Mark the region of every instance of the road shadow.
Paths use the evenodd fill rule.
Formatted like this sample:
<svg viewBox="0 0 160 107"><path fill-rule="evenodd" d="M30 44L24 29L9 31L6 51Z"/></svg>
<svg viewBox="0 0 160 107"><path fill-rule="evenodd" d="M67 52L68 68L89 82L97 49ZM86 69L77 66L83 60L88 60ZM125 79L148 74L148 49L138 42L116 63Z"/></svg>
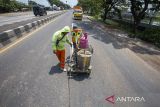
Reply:
<svg viewBox="0 0 160 107"><path fill-rule="evenodd" d="M52 75L57 73L58 74L62 73L63 71L59 69L59 64L56 65L51 67L50 72L49 70L49 75Z"/></svg>
<svg viewBox="0 0 160 107"><path fill-rule="evenodd" d="M107 44L112 44L115 49L118 49L127 48L131 50L136 53L143 54L156 55L160 55L160 49L157 48L152 45L148 45L144 47L141 46L136 44L137 43L141 42L140 41L139 39L129 38L127 33L124 32L119 30L120 29L111 28L107 28L105 24L101 22L96 22L95 20L95 22L87 20L83 20L85 21L73 21L73 23L75 23L83 29L84 29L85 32L88 32L89 35L92 35L92 39L93 38Z"/></svg>
<svg viewBox="0 0 160 107"><path fill-rule="evenodd" d="M72 75L74 76L69 77L69 79L73 79L77 81L82 81L86 79L90 79L92 78L88 75L84 73L79 73L81 74Z"/></svg>

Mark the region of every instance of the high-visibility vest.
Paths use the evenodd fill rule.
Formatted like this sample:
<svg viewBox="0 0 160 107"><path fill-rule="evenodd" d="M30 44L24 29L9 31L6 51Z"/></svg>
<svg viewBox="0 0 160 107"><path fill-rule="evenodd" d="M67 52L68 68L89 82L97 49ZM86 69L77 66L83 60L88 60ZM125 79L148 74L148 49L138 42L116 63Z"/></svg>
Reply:
<svg viewBox="0 0 160 107"><path fill-rule="evenodd" d="M78 44L79 42L79 40L82 34L82 29L74 29L74 31L73 29L71 33L72 37L72 42Z"/></svg>

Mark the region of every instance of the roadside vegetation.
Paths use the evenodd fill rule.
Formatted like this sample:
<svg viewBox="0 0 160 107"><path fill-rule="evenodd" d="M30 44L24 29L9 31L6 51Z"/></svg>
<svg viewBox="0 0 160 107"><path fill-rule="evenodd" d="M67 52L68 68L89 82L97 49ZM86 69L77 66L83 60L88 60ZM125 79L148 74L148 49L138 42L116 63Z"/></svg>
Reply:
<svg viewBox="0 0 160 107"><path fill-rule="evenodd" d="M66 3L61 2L63 1L57 0L47 0L50 4L51 6L55 5L64 9L70 9L71 8L70 5L67 4L67 0Z"/></svg>
<svg viewBox="0 0 160 107"><path fill-rule="evenodd" d="M133 37L139 38L145 41L150 42L154 44L159 47L160 47L160 35L159 37L160 31L160 1L158 0L113 0L79 0L78 5L81 6L82 6L84 13L88 14L92 16L96 19L103 22L110 26L118 28L127 32L128 32L129 36L135 38ZM131 22L129 24L125 23L125 21ZM144 24L143 23L148 26L140 26ZM158 26L159 27L154 27L154 26Z"/></svg>
<svg viewBox="0 0 160 107"><path fill-rule="evenodd" d="M0 0L0 13L13 12L22 11L26 11L31 9L31 7L23 3L19 2L15 0Z"/></svg>
<svg viewBox="0 0 160 107"><path fill-rule="evenodd" d="M26 4L15 0L0 0L0 13L16 12L19 11L27 11L31 10L33 5L40 5L42 4L38 4L34 1L30 0L27 1L30 3ZM47 0L50 4L51 6L56 5L56 6L61 8L62 9L70 9L70 6L66 3L61 2L63 1L57 0ZM46 7L45 6L46 10L51 10L50 8L52 7Z"/></svg>

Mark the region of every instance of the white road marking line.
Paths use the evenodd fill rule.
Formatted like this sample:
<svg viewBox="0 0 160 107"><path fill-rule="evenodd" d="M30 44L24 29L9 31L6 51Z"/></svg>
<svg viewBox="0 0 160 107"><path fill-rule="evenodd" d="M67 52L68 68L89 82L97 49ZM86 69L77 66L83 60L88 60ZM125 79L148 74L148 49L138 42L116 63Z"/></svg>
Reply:
<svg viewBox="0 0 160 107"><path fill-rule="evenodd" d="M75 23L72 23L72 27L73 29L73 24Z"/></svg>
<svg viewBox="0 0 160 107"><path fill-rule="evenodd" d="M23 28L25 26L20 26L17 28Z"/></svg>
<svg viewBox="0 0 160 107"><path fill-rule="evenodd" d="M14 29L9 29L11 30L3 31L7 33L8 32L10 32Z"/></svg>

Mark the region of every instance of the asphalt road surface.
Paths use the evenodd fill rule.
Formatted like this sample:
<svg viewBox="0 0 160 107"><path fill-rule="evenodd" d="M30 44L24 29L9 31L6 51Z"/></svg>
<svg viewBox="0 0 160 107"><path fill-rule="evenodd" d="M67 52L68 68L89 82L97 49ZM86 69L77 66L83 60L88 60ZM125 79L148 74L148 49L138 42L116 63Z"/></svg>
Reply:
<svg viewBox="0 0 160 107"><path fill-rule="evenodd" d="M112 38L108 33L103 31L92 22L85 17L82 21L75 20L77 21L72 20L72 12L70 11L58 17L51 23L50 23L42 29L32 34L26 39L17 44L0 54L0 107L160 107L160 72L156 71L152 67L142 60L137 56L133 52L126 48L120 48L118 43L117 43L116 39ZM85 75L81 75L70 78L68 78L66 72L60 72L56 66L58 62L56 56L52 53L51 46L51 42L52 34L56 31L62 28L67 25L71 26L72 23L76 23L89 33L89 40L92 45L94 49L94 53L92 57L92 66L93 66L91 75L88 77ZM121 97L142 98L145 100L139 100L136 102L127 100L123 102L116 99ZM105 99L111 95L115 95L115 104L113 104L105 100ZM66 45L66 57L69 56L69 47L70 46Z"/></svg>
<svg viewBox="0 0 160 107"><path fill-rule="evenodd" d="M35 18L35 17L32 11L28 11L30 12L24 12L12 13L0 14L0 26L6 25L7 24L11 24L17 22L23 21ZM53 14L59 12L57 11L48 11L47 13L48 15Z"/></svg>

